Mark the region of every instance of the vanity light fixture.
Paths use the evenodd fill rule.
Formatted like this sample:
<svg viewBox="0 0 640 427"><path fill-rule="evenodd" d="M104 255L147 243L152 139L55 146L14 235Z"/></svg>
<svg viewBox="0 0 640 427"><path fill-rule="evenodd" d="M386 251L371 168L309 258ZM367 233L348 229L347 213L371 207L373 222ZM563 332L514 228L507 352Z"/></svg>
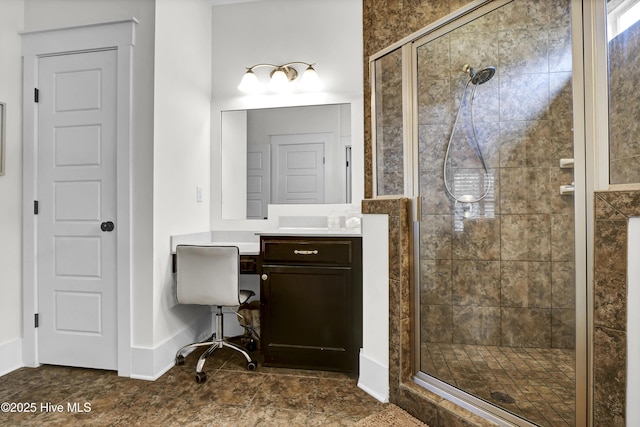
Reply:
<svg viewBox="0 0 640 427"><path fill-rule="evenodd" d="M281 93L290 91L292 88L292 84L298 76L298 71L291 65L298 64L303 64L307 66L299 81L298 87L304 91L317 91L320 87L320 81L316 71L313 67L314 64L310 64L305 62L295 61L283 65L263 64L257 64L247 69L238 87L240 91L250 94L254 94L262 92L264 88L253 71L254 69L262 67L269 67L273 69L270 74L270 80L267 86L271 91Z"/></svg>

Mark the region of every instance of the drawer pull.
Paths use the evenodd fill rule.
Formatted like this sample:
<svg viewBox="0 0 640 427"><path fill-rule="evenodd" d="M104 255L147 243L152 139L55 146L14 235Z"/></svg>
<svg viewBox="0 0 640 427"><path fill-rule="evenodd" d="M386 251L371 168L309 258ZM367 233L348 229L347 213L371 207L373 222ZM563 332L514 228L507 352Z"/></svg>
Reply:
<svg viewBox="0 0 640 427"><path fill-rule="evenodd" d="M297 255L316 255L318 254L318 250L297 250L297 249L292 252Z"/></svg>

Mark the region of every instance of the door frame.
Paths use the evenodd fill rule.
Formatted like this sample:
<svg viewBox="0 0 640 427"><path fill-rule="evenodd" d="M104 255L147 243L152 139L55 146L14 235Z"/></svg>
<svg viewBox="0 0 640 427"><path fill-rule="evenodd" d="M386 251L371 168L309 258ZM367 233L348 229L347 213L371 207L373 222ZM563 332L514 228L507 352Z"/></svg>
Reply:
<svg viewBox="0 0 640 427"><path fill-rule="evenodd" d="M23 44L23 238L23 333L22 356L25 366L35 367L39 366L37 329L34 324L35 315L38 311L37 252L37 223L34 213L34 200L38 200L37 169L37 109L34 100L34 90L37 86L38 76L38 62L40 57L113 49L117 52L116 82L117 86L116 117L116 225L117 253L116 257L117 299L117 363L119 376L130 376L131 371L131 157L132 69L136 18L126 20L46 30L21 32Z"/></svg>
<svg viewBox="0 0 640 427"><path fill-rule="evenodd" d="M268 206L271 202L271 151L269 146L264 144L260 145L247 144L247 180L246 215L247 219L266 219L268 216ZM256 199L250 199L249 186L249 178L260 175L249 175L249 172L254 169L249 169L249 158L251 154L260 154L262 163L261 174L263 180L261 183L261 207L263 215L259 218L249 217L248 202ZM252 148L256 148L256 150L252 150Z"/></svg>

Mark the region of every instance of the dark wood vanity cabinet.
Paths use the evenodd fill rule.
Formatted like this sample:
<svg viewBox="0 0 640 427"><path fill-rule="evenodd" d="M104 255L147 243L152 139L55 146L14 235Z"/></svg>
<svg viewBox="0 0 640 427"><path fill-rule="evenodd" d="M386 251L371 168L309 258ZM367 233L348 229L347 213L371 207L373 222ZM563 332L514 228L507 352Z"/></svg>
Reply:
<svg viewBox="0 0 640 427"><path fill-rule="evenodd" d="M261 348L265 366L274 366L351 372L357 370L359 349L362 345L362 257L361 238L349 237L301 237L261 236Z"/></svg>

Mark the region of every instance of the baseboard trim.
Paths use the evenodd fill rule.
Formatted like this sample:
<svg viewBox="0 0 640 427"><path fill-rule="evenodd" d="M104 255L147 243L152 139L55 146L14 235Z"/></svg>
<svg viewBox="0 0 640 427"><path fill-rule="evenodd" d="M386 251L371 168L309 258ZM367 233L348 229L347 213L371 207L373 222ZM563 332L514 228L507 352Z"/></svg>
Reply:
<svg viewBox="0 0 640 427"><path fill-rule="evenodd" d="M22 339L16 339L0 345L0 377L20 368L25 366L22 359Z"/></svg>
<svg viewBox="0 0 640 427"><path fill-rule="evenodd" d="M388 380L389 371L388 367L383 365L376 361L371 359L361 350L359 356L359 370L358 387L360 388L381 402L386 403L389 401L389 378Z"/></svg>
<svg viewBox="0 0 640 427"><path fill-rule="evenodd" d="M210 312L197 319L184 329L168 339L163 343L154 348L134 347L131 348L131 378L151 381L155 381L174 366L176 352L187 343L199 341L206 339L211 333L212 318Z"/></svg>

